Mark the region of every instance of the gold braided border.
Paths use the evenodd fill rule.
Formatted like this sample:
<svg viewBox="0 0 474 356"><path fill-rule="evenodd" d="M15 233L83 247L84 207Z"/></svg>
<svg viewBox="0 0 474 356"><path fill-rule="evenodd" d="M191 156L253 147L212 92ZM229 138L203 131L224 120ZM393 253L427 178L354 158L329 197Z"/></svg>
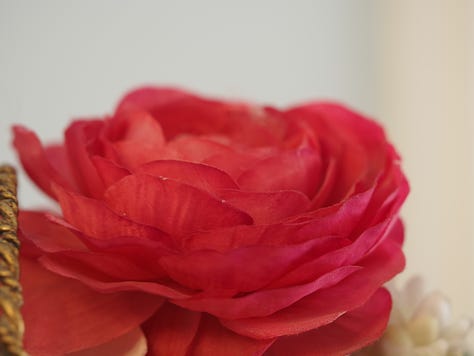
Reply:
<svg viewBox="0 0 474 356"><path fill-rule="evenodd" d="M24 330L23 320L20 312L20 308L23 302L19 280L19 241L17 236L18 220L17 182L15 169L6 165L1 165L0 168L0 355L9 356L27 356L22 346L22 341Z"/></svg>

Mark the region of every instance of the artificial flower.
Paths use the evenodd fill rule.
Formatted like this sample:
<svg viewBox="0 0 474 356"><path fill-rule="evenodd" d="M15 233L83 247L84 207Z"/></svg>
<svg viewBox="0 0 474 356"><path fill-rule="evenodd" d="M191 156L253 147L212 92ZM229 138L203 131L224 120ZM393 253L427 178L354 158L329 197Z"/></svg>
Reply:
<svg viewBox="0 0 474 356"><path fill-rule="evenodd" d="M20 215L20 236L23 244L21 281L24 288L25 348L33 356L108 354L117 356L131 351L151 355L344 355L379 339L387 324L392 301L383 284L404 268L403 229L398 213L409 187L400 167L399 157L378 124L336 103L313 102L284 109L205 98L175 89L146 87L125 95L111 116L76 120L66 129L63 143L43 145L31 130L16 126L14 144L24 168L35 183L60 205L61 214L35 210L23 210Z"/></svg>

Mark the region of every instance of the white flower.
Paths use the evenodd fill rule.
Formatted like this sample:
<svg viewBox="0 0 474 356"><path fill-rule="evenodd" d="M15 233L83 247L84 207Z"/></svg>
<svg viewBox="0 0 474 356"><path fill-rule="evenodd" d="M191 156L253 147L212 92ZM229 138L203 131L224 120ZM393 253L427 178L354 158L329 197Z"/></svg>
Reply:
<svg viewBox="0 0 474 356"><path fill-rule="evenodd" d="M468 336L473 336L472 323L470 319L464 318L453 321L451 307L448 299L439 292L433 292L425 295L424 281L420 276L409 279L401 290L392 285L388 286L392 294L393 306L388 326L382 338L373 345L356 353L357 356L457 356L474 355L473 348L468 342Z"/></svg>

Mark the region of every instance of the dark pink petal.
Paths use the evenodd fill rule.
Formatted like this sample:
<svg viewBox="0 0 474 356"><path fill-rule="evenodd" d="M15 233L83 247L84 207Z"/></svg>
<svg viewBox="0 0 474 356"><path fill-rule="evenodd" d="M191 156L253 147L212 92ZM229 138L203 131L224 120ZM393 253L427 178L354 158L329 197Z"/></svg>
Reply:
<svg viewBox="0 0 474 356"><path fill-rule="evenodd" d="M280 225L275 226L253 225L239 225L237 226L228 227L199 232L195 232L188 234L182 238L181 243L185 251L206 250L213 250L223 252L231 250L235 248L257 244L270 228L275 233L281 232L279 229ZM288 237L287 232L287 228L283 234L287 239Z"/></svg>
<svg viewBox="0 0 474 356"><path fill-rule="evenodd" d="M222 321L225 326L243 335L255 338L267 338L304 332L330 323L341 315L362 305L370 298L381 285L404 269L404 257L399 245L388 239L362 261L358 264L361 268L356 271L329 288L321 289L295 303L287 308L266 317L229 320Z"/></svg>
<svg viewBox="0 0 474 356"><path fill-rule="evenodd" d="M97 355L106 356L145 356L147 353L147 341L143 333L139 327L129 332L110 341L95 347L80 351L69 353L64 356L99 356Z"/></svg>
<svg viewBox="0 0 474 356"><path fill-rule="evenodd" d="M95 168L92 162L88 148L99 136L103 127L104 123L98 120L82 121L74 121L68 128L65 133L65 144L70 161L74 163L71 166L78 185L84 194L91 197L98 198L102 196L104 189L104 185Z"/></svg>
<svg viewBox="0 0 474 356"><path fill-rule="evenodd" d="M371 160L376 164L383 162L384 150L376 152L369 152L378 147L384 147L387 142L384 131L381 126L374 121L367 118L341 105L327 102L315 102L288 109L284 114L289 120L294 120L308 124L321 139L333 143L339 143L353 145L360 145L366 148L367 152L371 154Z"/></svg>
<svg viewBox="0 0 474 356"><path fill-rule="evenodd" d="M235 150L229 146L221 142L217 142L207 137L187 135L183 135L175 138L169 142L167 146L168 150L176 153L180 160L182 160L199 163L206 163L205 161L211 157L219 154L228 156L235 155ZM211 166L220 167L211 164Z"/></svg>
<svg viewBox="0 0 474 356"><path fill-rule="evenodd" d="M397 219L393 226L392 226L390 234L390 238L396 243L402 246L404 241L404 235L405 230L404 225L401 219Z"/></svg>
<svg viewBox="0 0 474 356"><path fill-rule="evenodd" d="M175 246L167 239L157 239L139 238L132 236L120 236L110 239L96 238L83 234L74 227L66 222L62 219L48 213L46 217L51 224L66 228L70 232L72 233L91 251L103 253L108 253L112 255L119 255L132 261L138 261L140 265L148 266L146 268L153 270L157 270L157 256L165 255L175 251ZM65 251L63 249L49 252L54 252ZM73 249L79 252L80 249Z"/></svg>
<svg viewBox="0 0 474 356"><path fill-rule="evenodd" d="M317 192L314 196L312 200L311 209L315 210L328 205L327 202L330 195L334 186L336 179L336 164L337 166L336 159L330 158L325 168L321 170L324 172L324 177L320 186Z"/></svg>
<svg viewBox="0 0 474 356"><path fill-rule="evenodd" d="M19 225L23 237L29 240L44 252L55 252L69 250L84 250L86 249L84 245L77 236L68 229L62 226L50 222L47 217L47 213L42 212L21 210L19 214Z"/></svg>
<svg viewBox="0 0 474 356"><path fill-rule="evenodd" d="M86 254L79 251L64 252L54 254L50 254L44 258L58 264L66 266L73 270L81 270L87 275L102 281L161 281L165 284L170 281L166 273L158 262L159 257L170 254L170 247L160 241L145 239L138 239L134 237L120 237L106 240L96 239L75 232L90 249ZM173 282L171 282L172 287L177 285Z"/></svg>
<svg viewBox="0 0 474 356"><path fill-rule="evenodd" d="M172 88L160 87L153 87L142 87L134 90L126 94L119 103L116 110L117 113L124 111L144 109L148 111L150 108L157 107L168 104L177 100L191 96L183 91Z"/></svg>
<svg viewBox="0 0 474 356"><path fill-rule="evenodd" d="M14 139L13 144L18 154L22 164L25 170L30 177L43 191L54 199L55 195L51 187L52 182L66 187L73 190L76 182L68 180L68 175L67 170L64 174L55 168L59 163L54 164L50 161L47 153L35 133L21 126L14 126ZM49 156L54 159L54 153Z"/></svg>
<svg viewBox="0 0 474 356"><path fill-rule="evenodd" d="M357 184L361 185L366 189L371 185L376 177L384 168L387 152L391 151L382 128L376 123L340 105L323 102L319 103L312 103L287 110L284 114L287 119L305 125L318 136L323 154L336 162L336 168L335 182L325 205L337 202L351 194Z"/></svg>
<svg viewBox="0 0 474 356"><path fill-rule="evenodd" d="M291 220L294 223L300 223L301 227L296 240L315 238L313 236L336 236L351 237L352 234L359 225L373 195L373 188L366 191L352 196L343 202L331 206L310 211Z"/></svg>
<svg viewBox="0 0 474 356"><path fill-rule="evenodd" d="M252 224L252 218L245 213L213 197L206 192L185 184L180 183L171 179L153 177L148 175L137 174L126 177L108 189L104 196L107 205L118 214L125 216L139 223L156 227L173 235L179 235L184 233L221 227L245 224Z"/></svg>
<svg viewBox="0 0 474 356"><path fill-rule="evenodd" d="M134 236L138 238L143 238L158 239L163 238L163 233L150 227L140 225L116 214L112 211L101 201L82 196L63 189L55 185L54 190L58 198L65 220L84 234L97 238L106 239L122 236Z"/></svg>
<svg viewBox="0 0 474 356"><path fill-rule="evenodd" d="M85 251L62 251L43 256L39 259L41 262L48 261L48 266L57 265L61 265L71 269L81 269L90 271L90 275L95 274L98 280L117 282L115 281L154 281L160 277L160 268L158 267L147 269L142 265L133 260L117 254L109 253ZM51 266L50 270L54 269Z"/></svg>
<svg viewBox="0 0 474 356"><path fill-rule="evenodd" d="M238 187L234 180L226 173L216 168L202 164L183 161L167 160L158 160L143 165L137 168L136 173L142 173L158 177L170 178L179 182L187 184L208 192L214 195L218 195L218 191L222 189L238 189Z"/></svg>
<svg viewBox="0 0 474 356"><path fill-rule="evenodd" d="M306 195L298 191L284 190L273 192L252 192L236 190L223 190L218 193L220 197L233 206L248 213L254 220L255 224L269 224L277 222L289 217L302 213L308 210L310 206L310 202Z"/></svg>
<svg viewBox="0 0 474 356"><path fill-rule="evenodd" d="M343 315L328 325L297 335L278 338L277 340L268 351L268 356L285 356L289 355L308 356L342 356L350 354L366 346L380 338L386 327L390 313L391 305L391 301L390 294L384 289L379 289L364 305Z"/></svg>
<svg viewBox="0 0 474 356"><path fill-rule="evenodd" d="M342 148L338 156L332 158L336 160L335 173L335 181L331 191L326 200L326 204L333 204L343 200L355 192L357 184L367 179L367 175L369 170L370 159L365 151L361 146L346 144ZM372 184L368 184L368 188L372 186L374 181L371 181ZM379 172L383 167L378 167L377 172Z"/></svg>
<svg viewBox="0 0 474 356"><path fill-rule="evenodd" d="M161 298L141 293L125 293L103 294L95 292L88 288L78 281L61 277L46 270L33 260L21 258L21 283L23 287L24 303L22 311L26 327L24 342L26 350L32 355L39 356L58 356L67 353L94 347L108 342L133 330L154 313L162 302Z"/></svg>
<svg viewBox="0 0 474 356"><path fill-rule="evenodd" d="M237 181L243 190L265 191L290 190L296 190L305 194L309 197L313 196L320 184L321 174L321 159L319 153L310 147L304 147L293 151L282 153L270 158L265 159L257 164L252 168L242 174Z"/></svg>
<svg viewBox="0 0 474 356"><path fill-rule="evenodd" d="M225 172L236 180L240 175L251 167L255 166L258 162L274 155L279 152L277 148L273 147L268 147L249 150L241 150L236 146L230 146L228 142L223 142L223 140L217 140L215 136L202 136L182 135L175 138L168 143L166 147L167 152L162 153L164 159L167 154L169 159L176 159L209 165L217 168Z"/></svg>
<svg viewBox="0 0 474 356"><path fill-rule="evenodd" d="M122 113L123 119L115 117L111 123L121 120L124 127L120 130L123 132L119 139L114 141L112 144L118 157L119 162L126 167L133 169L140 165L160 158L160 153L165 143L165 139L160 125L149 113L142 111L134 111L130 112Z"/></svg>
<svg viewBox="0 0 474 356"><path fill-rule="evenodd" d="M387 169L379 178L372 198L367 208L365 216L361 221L361 229L365 225L376 224L388 217L396 215L404 202L409 192L409 186L405 176L403 174L398 163L392 163Z"/></svg>
<svg viewBox="0 0 474 356"><path fill-rule="evenodd" d="M69 262L49 256L44 256L40 258L42 266L58 275L76 280L96 291L106 293L114 293L126 291L143 292L157 296L162 296L168 298L188 298L191 294L190 292L170 281L157 282L139 281L115 281L108 276L104 276L101 272L83 263L74 263L74 261Z"/></svg>
<svg viewBox="0 0 474 356"><path fill-rule="evenodd" d="M148 355L153 356L165 355L168 356L184 356L192 354L190 351L193 340L198 330L201 318L201 313L195 312L180 308L166 302L155 314L154 316L143 324L143 329L147 338L149 351Z"/></svg>
<svg viewBox="0 0 474 356"><path fill-rule="evenodd" d="M357 272L361 267L349 266L344 266L305 284L285 288L265 290L265 289L246 294L244 296L231 298L221 297L204 297L196 296L190 299L173 300L172 302L178 305L188 309L210 313L220 318L228 319L225 324L244 334L246 327L240 328L241 325L249 325L249 336L258 337L259 326L255 327L258 331L252 329L252 323L265 322L270 315L282 309L292 305L306 296L310 295L321 288L328 288L336 284L348 276ZM269 326L272 326L272 319L269 319ZM275 330L268 330L269 334ZM239 318L254 318L252 319L241 319Z"/></svg>
<svg viewBox="0 0 474 356"><path fill-rule="evenodd" d="M217 151L205 158L202 162L209 165L219 168L227 173L236 180L244 173L252 167L258 165L260 161L267 159L275 154L276 150L272 149L268 150L255 150L243 152L232 151L224 152L219 152Z"/></svg>
<svg viewBox="0 0 474 356"><path fill-rule="evenodd" d="M190 354L194 356L224 355L229 356L240 356L244 355L261 356L267 350L274 341L273 339L263 340L258 340L241 336L223 327L216 319L209 315L203 314L197 335L195 337Z"/></svg>
<svg viewBox="0 0 474 356"><path fill-rule="evenodd" d="M172 92L172 100L162 100L163 90L151 88L141 89L141 94L135 93L130 94L122 102L119 106L119 110L123 110L125 104L136 109L141 109L149 112L159 121L163 128L167 138L171 139L179 134L185 133L196 134L203 134L211 132L217 132L225 130L226 126L225 113L225 106L217 102L206 101L190 94Z"/></svg>
<svg viewBox="0 0 474 356"><path fill-rule="evenodd" d="M396 227L396 221L388 219L386 221L368 229L353 243L342 245L338 248L327 251L319 257L302 264L279 279L273 282L270 286L274 289L306 282L309 279L314 278L315 270L319 273L325 273L341 266L348 265L359 265L359 261L365 257L368 253L382 243L385 247L390 246L394 251L392 257L400 258L400 251L399 244L393 244L392 241L398 240L397 234L404 232ZM387 242L384 240L392 240Z"/></svg>
<svg viewBox="0 0 474 356"><path fill-rule="evenodd" d="M285 128L285 123L281 116L276 109L267 109L245 104L225 102L201 98L187 93L158 88L149 87L138 90L127 95L119 105L118 112L127 108L140 109L150 112L161 124L167 138L171 139L181 134L186 133L197 135L208 134L221 134L231 137L235 141L246 145L259 146L275 144Z"/></svg>
<svg viewBox="0 0 474 356"><path fill-rule="evenodd" d="M121 112L113 118L115 119L109 123L112 125L117 125L121 124L120 130L121 134L113 140L114 142L127 141L138 143L148 146L151 146L157 149L164 145L165 141L161 127L157 121L148 112L141 110L129 110L131 111Z"/></svg>
<svg viewBox="0 0 474 356"><path fill-rule="evenodd" d="M72 164L69 159L65 145L59 144L53 144L45 147L45 153L48 161L61 176L63 176L70 186L77 190L77 186L75 181L74 174L72 168Z"/></svg>
<svg viewBox="0 0 474 356"><path fill-rule="evenodd" d="M184 249L192 251L206 249L223 252L242 247L258 245L269 246L282 246L298 244L306 241L313 240L316 235L310 235L311 231L303 229L307 223L298 224L282 222L280 223L265 225L242 225L224 228L220 228L209 231L197 232L184 236L181 242ZM329 234L318 236L318 240L324 245L330 240L338 241L330 244L333 246L340 248L351 242L347 237L334 236ZM330 250L322 250L326 253Z"/></svg>
<svg viewBox="0 0 474 356"><path fill-rule="evenodd" d="M115 183L126 176L130 174L130 171L125 168L118 165L112 161L108 159L98 156L93 156L91 159L94 165L106 188Z"/></svg>
<svg viewBox="0 0 474 356"><path fill-rule="evenodd" d="M303 262L314 258L329 248L334 248L334 244L328 244L325 238L311 240L300 244L277 246L251 246L235 249L225 253L209 250L204 250L160 257L160 263L173 280L191 289L202 290L205 296L231 296L240 292L249 292L259 290Z"/></svg>

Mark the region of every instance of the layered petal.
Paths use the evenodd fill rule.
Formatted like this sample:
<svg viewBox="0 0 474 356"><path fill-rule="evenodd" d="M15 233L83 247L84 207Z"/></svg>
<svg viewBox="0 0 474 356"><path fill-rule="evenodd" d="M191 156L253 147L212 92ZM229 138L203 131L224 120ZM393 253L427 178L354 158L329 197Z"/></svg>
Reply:
<svg viewBox="0 0 474 356"><path fill-rule="evenodd" d="M136 173L141 173L164 178L170 178L176 181L198 188L216 196L220 196L219 191L223 189L238 189L239 187L231 177L226 173L214 167L203 164L194 163L185 161L167 160L159 160L147 163L137 168Z"/></svg>
<svg viewBox="0 0 474 356"><path fill-rule="evenodd" d="M320 183L321 171L321 159L319 153L310 147L304 147L294 151L284 152L273 157L265 159L243 173L237 180L238 184L244 189L258 191L293 190L299 191L310 197L314 195Z"/></svg>
<svg viewBox="0 0 474 356"><path fill-rule="evenodd" d="M167 138L171 139L182 133L197 135L208 134L221 134L230 137L237 142L252 146L258 146L275 144L285 128L285 122L275 109L266 109L246 104L226 102L206 99L180 91L148 87L129 93L121 102L118 107L117 112L130 108L146 110L150 113L160 122Z"/></svg>
<svg viewBox="0 0 474 356"><path fill-rule="evenodd" d="M285 112L285 116L288 120L297 122L308 127L318 138L321 148L328 160L328 168L331 161L336 164L331 168L335 170L334 180L331 190L326 198L326 205L332 204L350 195L357 184L368 188L385 165L387 154L391 154L393 148L388 144L382 128L370 120L338 104L320 102L322 103L311 103L290 109Z"/></svg>
<svg viewBox="0 0 474 356"><path fill-rule="evenodd" d="M95 347L75 352L69 353L64 356L96 356L101 355L105 356L109 355L120 356L145 356L147 353L147 341L143 333L139 327L129 332L110 341Z"/></svg>
<svg viewBox="0 0 474 356"><path fill-rule="evenodd" d="M284 246L251 246L235 249L224 253L210 250L194 251L190 253L170 254L160 258L160 263L172 279L189 288L197 290L202 290L204 295L209 296L231 296L238 293L255 291L263 288L276 279L284 275L304 261L308 260L330 248L334 248L334 245L338 245L338 241L311 240L304 243Z"/></svg>
<svg viewBox="0 0 474 356"><path fill-rule="evenodd" d="M312 281L303 285L277 289L261 290L231 298L222 296L218 297L202 297L198 295L191 298L176 300L172 300L172 302L187 309L206 312L226 320L226 326L237 330L242 334L253 337L262 338L266 338L271 337L272 332L279 333L272 330L264 331L264 327L260 328L260 322L266 323L269 316L285 308L289 307L306 296L310 295L319 289L332 287L339 282L360 269L360 267L352 266L346 266L335 270ZM292 326L284 322L283 328ZM272 319L271 318L266 325L272 325ZM256 327L252 329L250 323L255 323ZM280 321L278 314L275 318ZM249 321L248 318L254 318ZM291 318L282 320L291 320ZM265 336L259 334L261 333L265 334Z"/></svg>
<svg viewBox="0 0 474 356"><path fill-rule="evenodd" d="M180 308L171 304L166 303L156 312L154 316L147 321L143 326L147 338L150 356L157 356L161 355L172 356L185 356L191 354L192 344L201 322L202 314L198 312L195 312Z"/></svg>
<svg viewBox="0 0 474 356"><path fill-rule="evenodd" d="M126 177L109 188L104 195L107 206L117 213L141 224L155 227L172 235L179 235L189 232L243 224L248 225L253 223L252 218L247 214L197 188L164 177L160 178L142 174L134 174ZM146 203L142 200L146 196Z"/></svg>
<svg viewBox="0 0 474 356"><path fill-rule="evenodd" d="M99 156L93 156L91 159L98 173L104 184L105 188L107 188L121 179L130 174L129 170L119 165L113 161L103 157Z"/></svg>
<svg viewBox="0 0 474 356"><path fill-rule="evenodd" d="M208 315L203 314L199 328L193 342L192 349L189 354L193 356L223 355L232 356L250 355L259 356L264 354L274 341L273 339L262 340L258 340L242 336L231 331L221 325L218 320Z"/></svg>
<svg viewBox="0 0 474 356"><path fill-rule="evenodd" d="M82 251L86 249L86 247L78 237L66 227L51 223L46 213L42 212L21 210L18 219L21 232L21 237L28 240L44 252L54 252L72 250Z"/></svg>
<svg viewBox="0 0 474 356"><path fill-rule="evenodd" d="M76 187L75 182L68 179L69 174L64 175L55 168L60 165L59 161L55 166L49 159L47 152L42 145L35 133L21 126L15 126L13 129L15 135L13 144L25 170L31 179L47 194L54 199L55 195L50 184L55 183L73 190ZM50 154L50 158L54 158L54 154Z"/></svg>
<svg viewBox="0 0 474 356"><path fill-rule="evenodd" d="M128 168L133 169L140 165L160 158L162 150L166 141L160 125L151 115L144 111L131 111L122 113L109 123L119 128L113 128L120 133L119 137L114 137L115 139L111 143L117 155L117 159L120 164Z"/></svg>
<svg viewBox="0 0 474 356"><path fill-rule="evenodd" d="M302 213L308 211L310 204L309 200L302 192L291 190L282 190L274 192L252 192L229 189L218 191L220 197L233 206L248 213L253 219L256 224L271 224Z"/></svg>
<svg viewBox="0 0 474 356"><path fill-rule="evenodd" d="M58 198L58 200L65 218L69 223L83 233L96 238L103 239L114 238L124 236L134 236L138 238L164 239L163 233L149 226L144 226L127 219L127 216L122 216L118 215L108 208L103 201L93 199L76 194L66 190L58 186L54 186L54 191Z"/></svg>
<svg viewBox="0 0 474 356"><path fill-rule="evenodd" d="M71 279L61 277L44 269L32 259L21 258L21 283L23 287L24 303L22 312L26 326L24 341L25 348L30 354L38 356L53 356L86 349L107 343L135 329L154 312L163 303L161 298L141 293L125 293L101 294L93 291L79 282Z"/></svg>
<svg viewBox="0 0 474 356"><path fill-rule="evenodd" d="M272 346L267 353L268 356L284 356L292 354L302 356L324 356L328 355L339 356L347 355L364 347L378 339L383 333L386 327L389 318L391 306L391 301L390 294L384 289L379 289L365 304L344 314L328 325L297 335L279 338Z"/></svg>
<svg viewBox="0 0 474 356"><path fill-rule="evenodd" d="M99 198L102 196L104 189L103 183L92 163L89 148L99 136L104 124L101 120L83 120L81 121L74 121L68 128L65 133L65 145L69 159L72 162L71 167L77 184L83 194L90 197Z"/></svg>
<svg viewBox="0 0 474 356"><path fill-rule="evenodd" d="M383 283L392 278L404 268L404 257L399 247L394 247L392 241L387 242L375 250L359 264L360 268L351 273L334 285L317 291L298 301L287 308L266 317L229 320L222 321L225 326L243 335L256 338L267 338L300 333L326 325L332 322L341 315L358 307L365 303Z"/></svg>

